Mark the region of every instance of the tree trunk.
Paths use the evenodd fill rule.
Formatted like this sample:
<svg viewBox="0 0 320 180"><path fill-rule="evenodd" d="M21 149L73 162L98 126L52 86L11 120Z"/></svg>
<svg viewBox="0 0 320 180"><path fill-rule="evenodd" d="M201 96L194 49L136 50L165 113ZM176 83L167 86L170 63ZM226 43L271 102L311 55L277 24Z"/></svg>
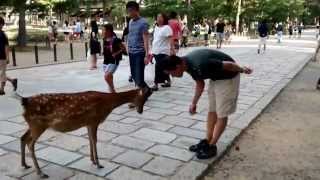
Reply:
<svg viewBox="0 0 320 180"><path fill-rule="evenodd" d="M238 3L237 13L236 20L236 35L239 35L239 24L240 20L241 8L241 0L239 0Z"/></svg>
<svg viewBox="0 0 320 180"><path fill-rule="evenodd" d="M21 7L20 9L19 7L19 28L17 42L18 46L23 47L25 47L27 43L27 36L26 29L25 12L25 8Z"/></svg>

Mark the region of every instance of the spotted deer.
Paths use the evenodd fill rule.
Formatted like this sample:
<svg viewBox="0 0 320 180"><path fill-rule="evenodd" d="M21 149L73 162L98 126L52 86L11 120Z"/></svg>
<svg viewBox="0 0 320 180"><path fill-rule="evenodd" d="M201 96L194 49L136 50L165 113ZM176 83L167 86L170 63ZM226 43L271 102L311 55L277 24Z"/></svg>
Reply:
<svg viewBox="0 0 320 180"><path fill-rule="evenodd" d="M58 93L60 94L44 94L28 97L23 97L19 96L20 99L24 108L24 112L23 116L28 124L29 128L23 135L21 138L21 165L27 169L31 167L25 163L25 146L27 145L30 151L32 159L38 175L42 178L48 178L49 176L43 173L40 169L35 154L34 146L37 140L46 129L51 128L56 131L61 132L69 132L83 127L87 127L90 145L90 157L93 164L97 166L97 168L103 168L103 166L99 163L96 144L97 144L97 131L99 124L101 124L114 109L126 103L132 103L135 105L137 112L141 114L143 111L143 107L148 98L153 93L148 89L143 89L139 90L131 90L126 92L114 93L105 93L92 91L66 94Z"/></svg>

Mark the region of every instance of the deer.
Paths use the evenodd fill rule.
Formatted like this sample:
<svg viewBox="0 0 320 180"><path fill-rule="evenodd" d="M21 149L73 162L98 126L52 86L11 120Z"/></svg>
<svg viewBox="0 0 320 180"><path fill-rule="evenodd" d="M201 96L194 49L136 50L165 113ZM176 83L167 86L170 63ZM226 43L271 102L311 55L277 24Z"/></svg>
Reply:
<svg viewBox="0 0 320 180"><path fill-rule="evenodd" d="M21 137L21 165L26 169L32 168L26 163L25 156L25 149L27 145L31 155L33 163L37 173L41 179L50 177L41 171L35 154L35 144L39 137L49 128L62 133L73 131L83 127L86 127L88 131L90 151L90 158L93 164L98 168L103 168L103 166L99 164L97 149L97 131L99 124L103 123L112 110L126 103L132 103L139 114L143 114L143 107L148 98L152 95L152 91L148 88L143 89L129 90L129 91L117 93L106 93L94 91L90 91L74 93L63 93L41 94L28 97L23 97L17 94L16 95L21 101L24 111L23 116L28 125L28 129Z"/></svg>

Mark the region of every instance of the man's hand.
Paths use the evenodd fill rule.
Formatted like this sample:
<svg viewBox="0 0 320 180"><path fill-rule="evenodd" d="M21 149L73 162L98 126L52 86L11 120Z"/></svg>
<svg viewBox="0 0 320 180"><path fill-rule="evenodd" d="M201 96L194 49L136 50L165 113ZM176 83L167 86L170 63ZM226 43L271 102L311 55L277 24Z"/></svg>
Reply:
<svg viewBox="0 0 320 180"><path fill-rule="evenodd" d="M249 74L250 74L254 71L250 68L245 66L243 67L242 68L242 73Z"/></svg>
<svg viewBox="0 0 320 180"><path fill-rule="evenodd" d="M191 104L189 108L189 113L193 115L194 114L196 114L196 110L197 108L196 104Z"/></svg>

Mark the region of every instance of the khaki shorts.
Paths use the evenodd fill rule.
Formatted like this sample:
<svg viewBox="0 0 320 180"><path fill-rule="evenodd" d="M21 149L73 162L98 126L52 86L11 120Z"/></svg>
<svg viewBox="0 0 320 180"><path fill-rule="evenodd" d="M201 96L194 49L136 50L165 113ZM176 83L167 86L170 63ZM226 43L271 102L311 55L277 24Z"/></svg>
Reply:
<svg viewBox="0 0 320 180"><path fill-rule="evenodd" d="M6 82L7 78L6 73L7 61L5 60L0 60L0 82Z"/></svg>
<svg viewBox="0 0 320 180"><path fill-rule="evenodd" d="M214 81L210 80L208 89L209 107L209 112L216 112L218 117L219 118L223 118L227 117L236 111L238 95L239 95L240 75L239 75L234 78L229 80L220 80Z"/></svg>

